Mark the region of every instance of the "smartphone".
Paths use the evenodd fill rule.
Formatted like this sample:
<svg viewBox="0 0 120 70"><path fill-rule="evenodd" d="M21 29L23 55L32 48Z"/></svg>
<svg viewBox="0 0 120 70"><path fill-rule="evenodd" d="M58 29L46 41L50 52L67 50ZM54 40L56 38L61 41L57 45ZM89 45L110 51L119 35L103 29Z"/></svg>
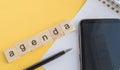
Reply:
<svg viewBox="0 0 120 70"><path fill-rule="evenodd" d="M85 19L81 21L79 25L79 44L80 50L81 70L120 70L120 19Z"/></svg>

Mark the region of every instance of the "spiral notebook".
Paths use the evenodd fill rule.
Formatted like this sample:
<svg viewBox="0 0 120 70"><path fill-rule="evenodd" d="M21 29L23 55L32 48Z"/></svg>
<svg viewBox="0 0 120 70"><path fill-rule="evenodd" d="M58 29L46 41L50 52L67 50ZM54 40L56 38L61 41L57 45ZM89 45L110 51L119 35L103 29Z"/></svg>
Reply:
<svg viewBox="0 0 120 70"><path fill-rule="evenodd" d="M112 10L118 14L120 14L120 0L97 0L99 1L105 5Z"/></svg>

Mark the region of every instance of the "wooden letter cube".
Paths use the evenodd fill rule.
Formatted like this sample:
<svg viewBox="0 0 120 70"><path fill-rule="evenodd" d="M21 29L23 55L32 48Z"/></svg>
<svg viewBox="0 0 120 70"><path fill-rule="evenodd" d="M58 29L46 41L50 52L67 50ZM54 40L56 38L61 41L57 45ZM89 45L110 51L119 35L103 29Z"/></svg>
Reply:
<svg viewBox="0 0 120 70"><path fill-rule="evenodd" d="M41 41L42 45L44 45L50 42L50 41L54 41L53 40L48 30L45 31L39 34L39 38Z"/></svg>
<svg viewBox="0 0 120 70"><path fill-rule="evenodd" d="M20 56L24 54L25 54L30 51L30 47L26 39L25 41L19 42L20 43L16 44L16 48Z"/></svg>
<svg viewBox="0 0 120 70"><path fill-rule="evenodd" d="M65 34L67 34L75 30L75 29L72 23L70 22L72 21L67 20L63 22L64 23L59 24Z"/></svg>
<svg viewBox="0 0 120 70"><path fill-rule="evenodd" d="M13 48L10 48L4 51L5 56L7 60L9 63L13 61L19 57L19 55L16 49L16 47L11 47Z"/></svg>
<svg viewBox="0 0 120 70"><path fill-rule="evenodd" d="M58 26L51 27L49 30L50 33L53 39L55 40L63 36L64 34L60 26L56 25Z"/></svg>
<svg viewBox="0 0 120 70"><path fill-rule="evenodd" d="M37 48L42 46L41 39L37 36L39 35L35 36L30 39L28 39L28 42L31 50L33 50Z"/></svg>

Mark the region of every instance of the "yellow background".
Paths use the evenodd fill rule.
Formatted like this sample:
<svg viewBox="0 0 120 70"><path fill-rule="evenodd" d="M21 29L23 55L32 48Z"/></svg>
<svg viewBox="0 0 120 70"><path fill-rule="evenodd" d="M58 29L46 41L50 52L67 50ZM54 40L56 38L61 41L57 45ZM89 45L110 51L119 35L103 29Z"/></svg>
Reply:
<svg viewBox="0 0 120 70"><path fill-rule="evenodd" d="M32 64L35 63L40 60L45 53L48 49L53 43L53 42L50 43L41 48L40 48L28 53L16 60L11 63L8 63L5 58L3 51L11 47L18 42L31 37L52 26L66 19L72 19L80 9L82 5L85 1L83 0L0 0L0 70L21 70L26 67L27 67ZM40 70L44 70L41 68L37 69Z"/></svg>

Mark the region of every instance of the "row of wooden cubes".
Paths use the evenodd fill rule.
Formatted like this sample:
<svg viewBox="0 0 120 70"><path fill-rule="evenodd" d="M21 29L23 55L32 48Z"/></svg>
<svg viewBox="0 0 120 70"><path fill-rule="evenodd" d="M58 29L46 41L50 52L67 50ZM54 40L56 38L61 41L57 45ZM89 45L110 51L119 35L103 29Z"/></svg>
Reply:
<svg viewBox="0 0 120 70"><path fill-rule="evenodd" d="M42 32L32 37L31 38L20 42L10 48L9 48L6 50L4 52L6 58L9 63L15 60L28 52L29 52L37 48L41 47L46 44L50 42L51 41L55 40L65 35L66 34L67 34L75 30L75 29L70 20L67 20L57 25L50 28L49 29Z"/></svg>

